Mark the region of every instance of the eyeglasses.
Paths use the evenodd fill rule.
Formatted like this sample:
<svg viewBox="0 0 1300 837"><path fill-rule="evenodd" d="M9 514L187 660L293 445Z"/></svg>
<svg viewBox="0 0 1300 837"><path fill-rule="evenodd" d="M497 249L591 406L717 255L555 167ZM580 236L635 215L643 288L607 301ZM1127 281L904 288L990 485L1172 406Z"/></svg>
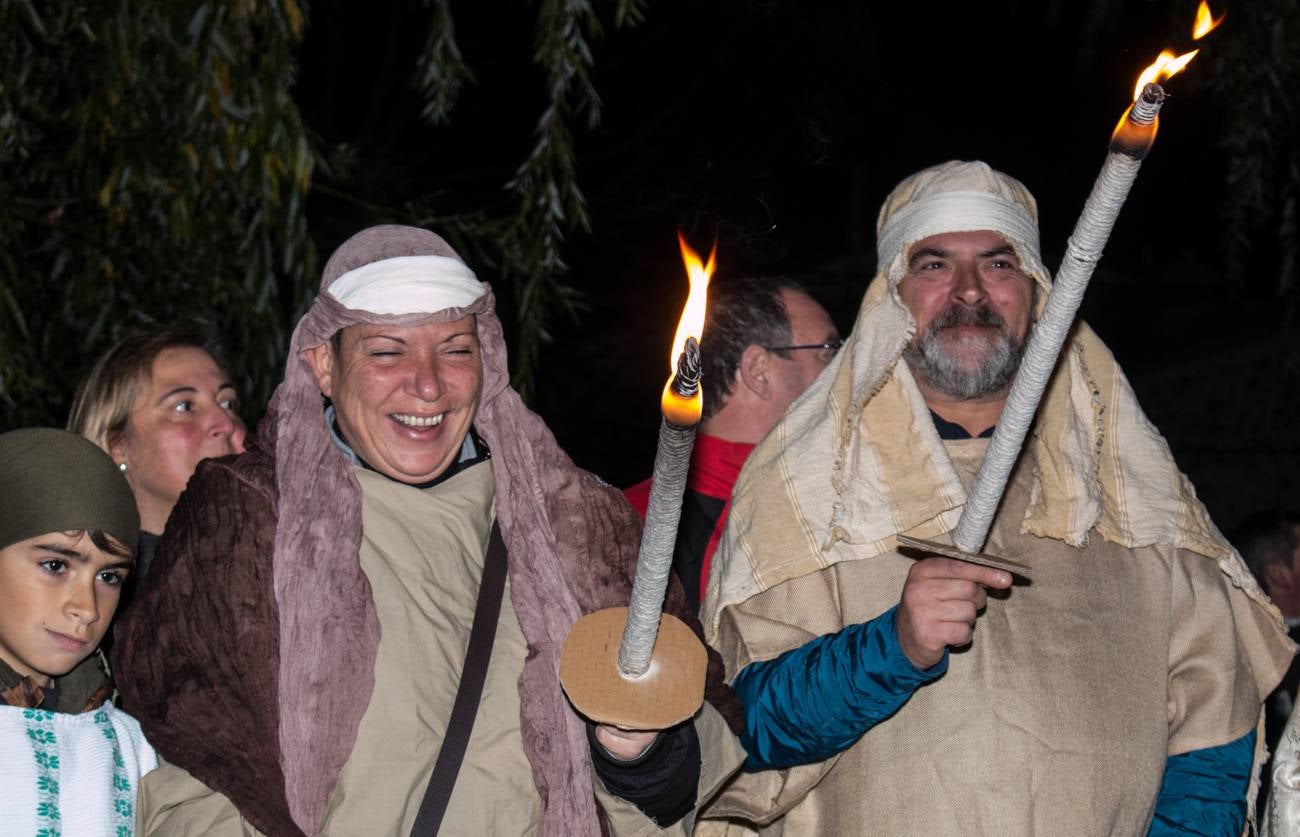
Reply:
<svg viewBox="0 0 1300 837"><path fill-rule="evenodd" d="M829 352L829 356L833 357L845 343L844 338L839 338L823 343L780 346L772 346L764 347L769 351L776 352L780 352L796 350L824 350Z"/></svg>

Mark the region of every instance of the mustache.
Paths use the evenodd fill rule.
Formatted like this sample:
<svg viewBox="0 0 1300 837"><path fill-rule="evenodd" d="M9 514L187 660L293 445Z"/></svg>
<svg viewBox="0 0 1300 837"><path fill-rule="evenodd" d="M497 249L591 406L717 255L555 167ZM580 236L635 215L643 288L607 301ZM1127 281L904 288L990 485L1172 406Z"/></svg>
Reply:
<svg viewBox="0 0 1300 837"><path fill-rule="evenodd" d="M1010 332L1005 320L998 312L984 305L974 307L954 304L934 317L923 333L919 334L904 350L904 357L914 373L938 391L963 399L973 399L1001 390L1009 384L1019 366L1023 342ZM968 349L979 347L981 357L962 361L960 351L955 351L938 338L942 331L958 326L978 326L992 329L993 333L955 341Z"/></svg>
<svg viewBox="0 0 1300 837"><path fill-rule="evenodd" d="M973 307L954 305L933 319L926 330L932 335L942 330L955 327L966 326L986 327L995 328L1005 333L1007 331L1005 319L997 312L991 308L984 305Z"/></svg>

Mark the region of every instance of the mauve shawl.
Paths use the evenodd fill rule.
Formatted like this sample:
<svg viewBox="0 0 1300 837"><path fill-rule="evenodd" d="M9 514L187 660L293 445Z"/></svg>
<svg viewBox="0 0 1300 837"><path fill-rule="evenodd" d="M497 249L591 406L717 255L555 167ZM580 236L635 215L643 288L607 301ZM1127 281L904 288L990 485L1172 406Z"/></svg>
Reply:
<svg viewBox="0 0 1300 837"><path fill-rule="evenodd" d="M483 390L475 426L492 450L497 515L509 552L512 600L530 651L520 679L522 738L542 802L541 835L600 834L583 721L569 708L558 679L558 656L567 631L582 613L627 603L639 539L640 520L619 492L573 464L541 421L509 386L505 344L490 290L467 308L393 317L348 309L323 292L295 329L285 376L245 457L203 463L182 498L162 542L155 574L120 630L115 657L122 693L161 755L228 796L255 826L271 835L317 833L339 771L348 757L374 685L373 670L380 629L369 584L360 567L361 492L352 467L332 444L323 420L320 390L302 353L351 324L422 325L476 315L483 360ZM458 256L441 238L425 230L394 225L366 229L343 244L326 264L321 290L348 271L381 259L414 255ZM217 583L193 552L207 547L185 529L212 531L233 560ZM711 651L708 698L735 727L738 707L721 681L721 660ZM275 509L272 567L249 565L270 546L270 531L235 534L240 528L267 529L266 509ZM700 631L676 582L665 606ZM250 496L265 507L261 514L239 505ZM206 662L223 670L219 676L203 670ZM274 486L269 485L268 459L274 461ZM233 665L221 655L241 653Z"/></svg>

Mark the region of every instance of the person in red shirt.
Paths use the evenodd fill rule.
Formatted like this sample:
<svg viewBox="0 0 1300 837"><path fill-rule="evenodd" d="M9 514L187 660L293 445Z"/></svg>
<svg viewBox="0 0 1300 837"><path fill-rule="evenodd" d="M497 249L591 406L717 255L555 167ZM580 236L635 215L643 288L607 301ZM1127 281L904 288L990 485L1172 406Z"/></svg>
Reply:
<svg viewBox="0 0 1300 837"><path fill-rule="evenodd" d="M749 453L785 413L789 406L830 362L843 342L827 311L793 280L779 277L748 277L712 285L701 347L704 399L702 420L696 438L673 558L673 569L681 579L691 606L697 610L707 584L710 562L725 526L732 488ZM623 491L641 516L645 516L652 480L646 480Z"/></svg>

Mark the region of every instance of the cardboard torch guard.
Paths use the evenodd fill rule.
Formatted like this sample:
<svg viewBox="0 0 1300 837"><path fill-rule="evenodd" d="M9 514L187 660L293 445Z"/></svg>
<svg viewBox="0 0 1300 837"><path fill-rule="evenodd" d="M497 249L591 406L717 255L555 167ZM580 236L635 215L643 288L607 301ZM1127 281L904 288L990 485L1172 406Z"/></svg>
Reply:
<svg viewBox="0 0 1300 837"><path fill-rule="evenodd" d="M1000 569L1027 579L1031 578L1031 569L1026 565L996 556L988 555L984 553L966 553L954 545L916 538L900 534L897 538L899 547L919 553L926 556L935 555L951 558L969 563Z"/></svg>
<svg viewBox="0 0 1300 837"><path fill-rule="evenodd" d="M651 662L646 672L638 678L625 677L619 670L617 659L628 608L621 607L602 610L584 616L575 623L565 641L560 660L560 679L568 698L580 713L593 721L632 730L661 730L682 722L693 716L702 704L707 664L706 651L696 635L680 620L668 614L662 615Z"/></svg>

